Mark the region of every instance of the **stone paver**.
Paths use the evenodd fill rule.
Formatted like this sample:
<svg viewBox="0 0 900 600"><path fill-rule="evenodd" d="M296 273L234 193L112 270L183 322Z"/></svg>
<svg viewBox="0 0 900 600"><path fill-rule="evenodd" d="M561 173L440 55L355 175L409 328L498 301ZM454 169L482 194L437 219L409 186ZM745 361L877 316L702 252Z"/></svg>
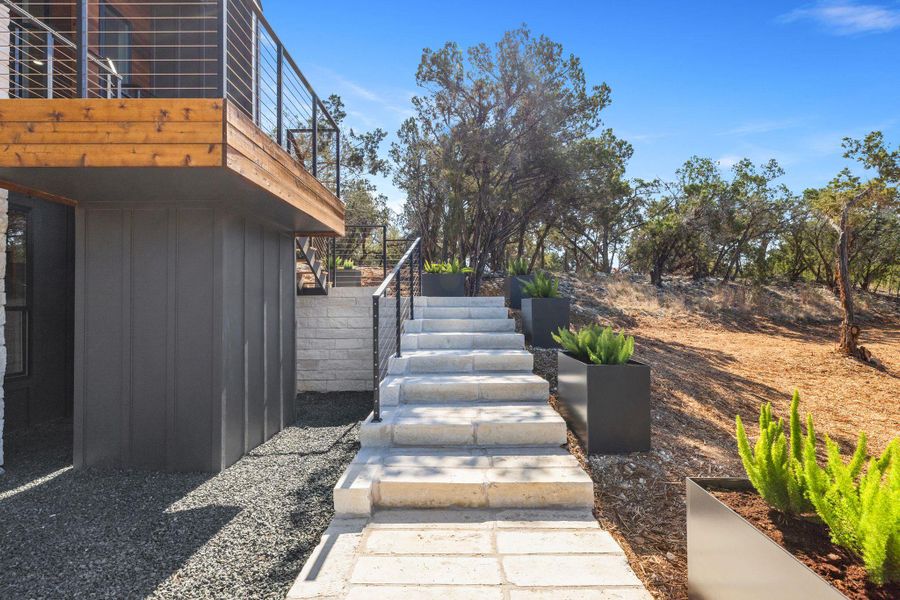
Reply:
<svg viewBox="0 0 900 600"><path fill-rule="evenodd" d="M403 356L392 360L381 388L382 421L366 420L360 434L362 449L334 489L336 517L287 597L325 600L647 600L651 599L629 566L622 549L593 516L593 482L565 449L566 423L547 403L548 383L532 373L533 360L507 316L501 298L424 298L416 300L418 321L408 321L402 339Z"/></svg>

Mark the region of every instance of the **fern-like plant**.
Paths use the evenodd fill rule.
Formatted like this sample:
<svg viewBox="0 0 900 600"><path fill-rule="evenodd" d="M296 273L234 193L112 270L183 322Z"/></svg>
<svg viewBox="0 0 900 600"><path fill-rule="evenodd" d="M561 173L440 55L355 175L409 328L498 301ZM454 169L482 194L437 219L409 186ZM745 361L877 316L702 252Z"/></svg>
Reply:
<svg viewBox="0 0 900 600"><path fill-rule="evenodd" d="M749 480L763 499L776 509L789 514L799 514L811 512L813 507L806 495L807 488L804 463L804 456L811 455L815 461L815 438L811 414L807 416L807 432L804 439L800 429L799 404L799 392L795 391L791 401L789 429L790 444L785 436L782 418L776 421L773 417L770 402L761 406L759 420L759 432L755 446L751 447L740 416L736 416L736 432L738 451Z"/></svg>
<svg viewBox="0 0 900 600"><path fill-rule="evenodd" d="M437 274L468 274L473 272L472 268L464 266L458 259L454 259L448 262L434 262L426 261L423 266L426 273Z"/></svg>
<svg viewBox="0 0 900 600"><path fill-rule="evenodd" d="M510 277L526 275L530 273L529 263L523 256L515 259L510 260L507 265L507 273Z"/></svg>
<svg viewBox="0 0 900 600"><path fill-rule="evenodd" d="M625 337L623 333L615 334L610 326L602 329L596 323L583 327L574 333L566 329L559 328L557 333L551 334L553 338L567 353L580 360L597 364L618 365L627 363L634 351L634 336Z"/></svg>
<svg viewBox="0 0 900 600"><path fill-rule="evenodd" d="M813 454L807 454L804 462L806 479L808 483L808 497L817 514L828 527L833 542L849 550L863 560L870 581L877 584L900 581L900 462L900 438L894 438L880 457L870 459L866 465L866 435L861 433L854 453L847 464L842 460L838 446L826 436L827 463L823 468L818 464Z"/></svg>
<svg viewBox="0 0 900 600"><path fill-rule="evenodd" d="M556 298L560 297L558 286L558 280L552 278L542 273L538 272L534 276L532 280L523 284L522 289L523 294L527 297L536 298Z"/></svg>

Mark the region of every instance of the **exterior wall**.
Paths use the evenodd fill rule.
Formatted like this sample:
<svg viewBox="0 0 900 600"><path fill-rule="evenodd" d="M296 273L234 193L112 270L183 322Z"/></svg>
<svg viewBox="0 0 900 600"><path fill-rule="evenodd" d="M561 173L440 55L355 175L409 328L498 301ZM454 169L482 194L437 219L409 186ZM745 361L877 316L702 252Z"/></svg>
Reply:
<svg viewBox="0 0 900 600"><path fill-rule="evenodd" d="M180 471L219 471L291 422L294 396L292 331L294 254L292 236L222 207L181 202L176 205L82 204L76 209L75 466L99 464Z"/></svg>
<svg viewBox="0 0 900 600"><path fill-rule="evenodd" d="M368 391L373 389L373 368L372 297L375 287L331 287L327 296L298 296L296 300L297 330L297 391L329 392L334 391Z"/></svg>
<svg viewBox="0 0 900 600"><path fill-rule="evenodd" d="M0 382L2 382L6 371L6 352L4 331L5 323L5 305L6 301L5 286L6 254L6 236L8 221L8 191L0 188ZM3 449L3 433L5 424L4 417L4 390L0 384L0 474L3 473L4 458Z"/></svg>

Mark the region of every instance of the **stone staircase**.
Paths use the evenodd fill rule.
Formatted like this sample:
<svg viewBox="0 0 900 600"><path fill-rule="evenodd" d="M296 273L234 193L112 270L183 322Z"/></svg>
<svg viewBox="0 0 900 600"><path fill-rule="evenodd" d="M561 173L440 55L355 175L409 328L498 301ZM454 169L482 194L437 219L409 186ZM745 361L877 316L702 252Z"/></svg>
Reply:
<svg viewBox="0 0 900 600"><path fill-rule="evenodd" d="M548 405L549 382L533 374L533 356L524 349L524 340L509 317L502 297L452 298L416 298L416 319L407 321L401 339L401 358L391 358L388 374L381 386L382 422L365 421L360 432L362 449L338 483L333 497L338 516L367 515L378 509L460 508L592 508L593 500L592 482L564 447L567 429L561 417Z"/></svg>

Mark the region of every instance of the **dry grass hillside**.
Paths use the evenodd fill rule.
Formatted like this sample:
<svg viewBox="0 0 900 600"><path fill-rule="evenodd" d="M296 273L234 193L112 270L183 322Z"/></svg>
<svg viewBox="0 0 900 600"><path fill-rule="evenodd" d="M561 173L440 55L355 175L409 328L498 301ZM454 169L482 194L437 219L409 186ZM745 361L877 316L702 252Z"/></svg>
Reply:
<svg viewBox="0 0 900 600"><path fill-rule="evenodd" d="M763 287L672 279L660 290L640 280L619 275L589 279L561 276L561 292L573 299L572 323L598 322L620 328L637 337L635 358L652 366L652 431L654 448L651 452L621 456L591 456L586 462L595 481L596 513L601 523L613 530L625 547L638 574L658 598L686 598L686 569L684 477L689 476L730 476L743 474L735 449L733 431L735 414L753 424L761 402L771 401L779 414L785 414L793 389L801 390L801 411L813 412L819 434L827 434L848 452L861 429L868 433L871 451L880 451L900 429L900 303L866 294L858 299L863 329L861 340L880 362L880 369L837 355L834 350L840 310L829 290L815 286ZM551 390L555 390L556 351L537 351L536 371L551 380ZM498 293L497 282L490 282L484 294ZM576 455L582 455L573 437L569 444Z"/></svg>

